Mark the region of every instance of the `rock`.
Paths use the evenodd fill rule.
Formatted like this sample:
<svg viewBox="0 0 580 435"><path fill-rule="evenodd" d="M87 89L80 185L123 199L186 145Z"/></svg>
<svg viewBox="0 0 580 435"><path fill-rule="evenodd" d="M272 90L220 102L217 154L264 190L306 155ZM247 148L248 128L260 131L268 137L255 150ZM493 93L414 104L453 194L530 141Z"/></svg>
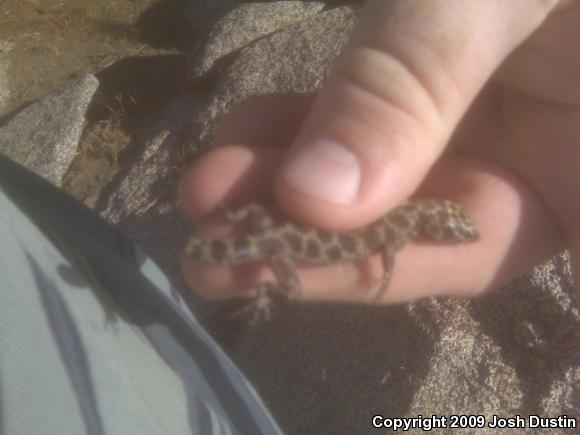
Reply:
<svg viewBox="0 0 580 435"><path fill-rule="evenodd" d="M355 14L351 7L342 7L318 15L265 37L241 50L236 59L219 79L215 89L208 97L191 98L185 97L176 99L160 117L158 124L144 133L143 145L135 147L143 150L121 182L112 189L113 193L96 207L103 216L113 223L122 223L129 228L143 228L147 226L136 225L135 220L141 218L147 213L148 217L154 220L161 215L162 196L169 195L173 198L179 174L173 169L179 165L177 154L180 143L187 129L192 139L192 152L196 153L211 146L211 133L217 119L225 113L231 105L252 95L279 89L285 84L293 85L295 90L287 86L286 90L295 92L314 91L321 83L328 70L328 66L346 41L346 35L354 22ZM298 62L298 52L305 58L318 57L314 66ZM140 242L150 239L149 234L132 231L132 235ZM167 249L158 252L152 248L154 258L166 257ZM174 235L183 242L187 234ZM170 213L165 210L162 215L171 220ZM144 232L151 232L149 227Z"/></svg>
<svg viewBox="0 0 580 435"><path fill-rule="evenodd" d="M5 55L13 48L14 44L8 41L0 40L0 116L8 105L10 95L10 90L8 80L8 70L9 64L7 59Z"/></svg>
<svg viewBox="0 0 580 435"><path fill-rule="evenodd" d="M506 416L537 414L547 416L578 416L580 381L580 315L571 302L572 285L567 254L563 254L492 294L471 301L446 298L429 299L397 307L363 307L356 305L303 304L286 307L275 312L271 322L236 332L223 326L223 314L208 323L217 331L222 343L227 343L226 349L262 394L282 428L289 434L316 433L367 433L372 415L407 417L439 415L485 415L489 420L493 414ZM489 429L480 429L471 433L500 433Z"/></svg>
<svg viewBox="0 0 580 435"><path fill-rule="evenodd" d="M244 48L224 73L217 86L214 104L218 107L228 107L232 104L258 94L286 92L301 93L313 92L320 88L323 80L327 75L334 60L346 43L348 36L356 18L355 8L345 6L326 11L272 34L268 37L262 38Z"/></svg>
<svg viewBox="0 0 580 435"><path fill-rule="evenodd" d="M563 253L533 271L491 294L471 301L429 300L413 304L411 310L425 329L437 333L427 369L407 415L412 416L429 409L428 414L485 414L489 420L493 414L505 416L528 413L549 416L578 413L578 403L572 405L580 385L580 315L570 296L573 289L568 255Z"/></svg>
<svg viewBox="0 0 580 435"><path fill-rule="evenodd" d="M8 105L9 100L10 96L10 90L8 84L8 73L7 75L8 67L8 62L0 60L0 113L2 113Z"/></svg>
<svg viewBox="0 0 580 435"><path fill-rule="evenodd" d="M223 72L218 79L215 89L206 106L191 123L198 128L196 147L201 150L209 146L213 129L217 120L227 113L233 105L252 96L276 93L302 93L315 92L321 85L328 73L335 58L345 45L349 33L356 19L356 7L344 6L323 12L259 39L239 50L232 62Z"/></svg>
<svg viewBox="0 0 580 435"><path fill-rule="evenodd" d="M193 79L201 76L210 70L216 61L257 39L281 29L291 24L308 18L322 10L325 4L318 2L281 1L273 3L245 3L234 9L219 20L206 36L199 39L189 56L189 71L188 76Z"/></svg>
<svg viewBox="0 0 580 435"><path fill-rule="evenodd" d="M177 169L179 165L179 148L183 133L193 113L199 109L199 102L193 97L182 96L175 99L162 111L154 125L143 132L142 137L137 139L136 149L141 150L130 168L123 176L119 184L115 186L110 196L105 198L97 207L101 215L114 224L119 224L131 217L139 217L154 209L156 205L161 204L168 195L173 196L179 176Z"/></svg>
<svg viewBox="0 0 580 435"><path fill-rule="evenodd" d="M50 95L30 105L13 116L0 128L0 152L56 185L61 186L63 176L68 168L76 152L78 143L84 126L86 110L98 85L97 79L91 74L58 93Z"/></svg>
<svg viewBox="0 0 580 435"><path fill-rule="evenodd" d="M174 99L160 115L153 126L145 130L140 138L136 138L135 148L141 150L132 166L124 173L119 182L112 187L112 193L97 204L97 209L102 216L122 229L124 233L139 244L165 271L175 284L182 282L181 274L178 262L185 242L192 229L190 222L183 217L176 206L176 190L181 168L184 164L180 152L182 148L183 135L194 112L199 110L199 102L195 97L183 96Z"/></svg>

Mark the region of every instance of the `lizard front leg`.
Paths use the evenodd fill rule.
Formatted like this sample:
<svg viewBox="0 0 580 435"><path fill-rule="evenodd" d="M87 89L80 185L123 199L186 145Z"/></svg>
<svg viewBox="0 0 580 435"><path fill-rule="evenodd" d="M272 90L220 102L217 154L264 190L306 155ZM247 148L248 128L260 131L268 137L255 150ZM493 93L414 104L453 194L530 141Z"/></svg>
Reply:
<svg viewBox="0 0 580 435"><path fill-rule="evenodd" d="M272 296L275 293L284 295L287 299L300 299L302 296L302 288L296 268L292 259L282 253L276 253L269 258L270 266L274 275L276 282L269 281L256 285L256 295L252 301L244 306L233 314L232 318L238 317L247 313L252 313L251 324L255 324L261 318L267 321L271 319L271 312L273 303Z"/></svg>

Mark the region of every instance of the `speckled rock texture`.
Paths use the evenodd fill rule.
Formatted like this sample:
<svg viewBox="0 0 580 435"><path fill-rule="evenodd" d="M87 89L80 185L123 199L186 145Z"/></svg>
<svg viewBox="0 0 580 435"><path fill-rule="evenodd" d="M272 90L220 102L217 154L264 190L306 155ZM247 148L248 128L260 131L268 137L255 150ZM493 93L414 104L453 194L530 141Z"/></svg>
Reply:
<svg viewBox="0 0 580 435"><path fill-rule="evenodd" d="M164 227L162 243L145 244L156 260L172 270L177 270L175 248L182 248L187 235L183 231L188 225L176 225L180 218L175 206L175 188L180 173L174 169L179 166L180 157L185 145L193 155L212 146L212 133L217 121L236 103L252 96L280 92L313 92L319 87L327 74L332 61L346 43L347 35L355 20L355 9L346 6L331 9L292 24L258 39L229 54L231 61L212 77L201 80L213 82L213 87L193 96L185 96L178 99L160 115L158 124L145 131L140 140L142 153L117 184L111 189L111 193L98 204L97 209L110 221L121 226L139 241L151 240L151 228L147 223L150 219L156 228ZM264 13L265 19L272 14ZM277 11L278 5L271 4ZM304 8L295 2L297 8Z"/></svg>
<svg viewBox="0 0 580 435"><path fill-rule="evenodd" d="M332 62L344 46L347 40L348 34L356 19L355 8L344 6L320 12L314 16L284 28L265 37L261 38L239 50L217 78L215 90L208 100L207 109L199 114L193 121L198 126L200 134L196 146L203 148L211 143L211 134L216 121L228 111L235 104L253 96L287 92L292 93L311 93L319 89L331 66Z"/></svg>
<svg viewBox="0 0 580 435"><path fill-rule="evenodd" d="M273 3L247 3L239 5L217 22L205 37L199 39L191 53L189 62L190 66L189 75L192 79L200 77L211 69L218 60L241 48L257 39L312 16L319 12L324 7L323 3L315 2L280 1Z"/></svg>
<svg viewBox="0 0 580 435"><path fill-rule="evenodd" d="M0 40L0 113L3 113L4 109L8 106L8 102L11 94L8 82L8 61L5 57L5 54L12 49L13 43L7 42L9 41Z"/></svg>
<svg viewBox="0 0 580 435"><path fill-rule="evenodd" d="M67 87L59 93L48 96L30 105L13 116L0 128L0 151L17 162L40 175L57 186L61 186L62 179L72 160L77 150L77 146L85 123L85 112L98 85L97 79L91 74L81 80Z"/></svg>

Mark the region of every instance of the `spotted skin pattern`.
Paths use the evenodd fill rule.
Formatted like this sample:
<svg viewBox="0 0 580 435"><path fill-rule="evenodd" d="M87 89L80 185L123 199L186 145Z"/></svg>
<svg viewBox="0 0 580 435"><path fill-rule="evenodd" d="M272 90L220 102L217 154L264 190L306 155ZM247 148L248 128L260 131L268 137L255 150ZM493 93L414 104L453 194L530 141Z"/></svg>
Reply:
<svg viewBox="0 0 580 435"><path fill-rule="evenodd" d="M233 266L268 260L276 281L259 284L256 289L257 297L253 303L239 311L236 316L253 310L253 323L261 316L270 319L271 292L281 292L291 299L301 299L302 290L296 269L296 265L314 265L321 266L364 259L376 253L382 253L384 276L370 289L378 300L388 288L396 254L410 240L420 237L440 242L467 243L477 241L479 235L470 217L460 205L444 200L428 199L405 204L394 209L385 216L366 227L343 233L328 232L303 225L273 218L266 209L257 204L251 204L229 213L227 217L232 224L248 224L252 232L246 235L208 241L193 236L186 245L185 254L198 263Z"/></svg>

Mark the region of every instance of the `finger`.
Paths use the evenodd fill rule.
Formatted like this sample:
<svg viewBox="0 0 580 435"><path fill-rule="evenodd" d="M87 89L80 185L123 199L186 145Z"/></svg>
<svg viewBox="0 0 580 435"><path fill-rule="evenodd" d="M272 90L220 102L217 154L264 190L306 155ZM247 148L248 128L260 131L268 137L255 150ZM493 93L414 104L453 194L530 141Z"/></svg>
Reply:
<svg viewBox="0 0 580 435"><path fill-rule="evenodd" d="M178 198L180 206L185 215L195 219L202 219L217 212L222 212L227 208L236 207L251 202L267 202L271 194L271 186L275 169L282 156L282 150L272 147L229 145L217 148L206 154L197 158L182 177L178 191Z"/></svg>
<svg viewBox="0 0 580 435"><path fill-rule="evenodd" d="M199 218L209 215L226 206L230 207L250 202L267 200L271 196L274 173L286 148L291 141L307 113L312 97L308 95L269 95L251 98L236 106L223 118L216 128L215 135L215 148L196 159L183 175L178 191L179 203L185 214L193 218Z"/></svg>
<svg viewBox="0 0 580 435"><path fill-rule="evenodd" d="M439 197L443 195L466 206L477 226L482 238L476 243L461 245L435 243L424 241L409 243L397 256L390 284L380 303L398 303L423 297L441 295L472 296L492 288L526 271L531 266L555 253L563 244L558 228L535 197L514 178L498 169L479 162L454 159L437 166L428 181L429 190L421 193L428 197ZM299 273L306 300L326 300L374 303L374 295L368 291L383 274L380 256L375 256L359 264L351 263L337 264L321 267L299 267ZM211 298L247 295L253 295L253 287L256 283L273 279L267 263L243 268L222 267L201 265L186 259L184 265L185 274L191 284L205 296Z"/></svg>
<svg viewBox="0 0 580 435"><path fill-rule="evenodd" d="M369 2L350 43L338 60L335 68L317 99L276 182L278 204L288 213L310 223L330 229L349 229L371 221L412 194L441 153L460 119L486 81L505 57L541 24L558 1L522 0L481 1L473 0L377 0Z"/></svg>
<svg viewBox="0 0 580 435"><path fill-rule="evenodd" d="M287 146L294 138L304 120L315 96L308 94L297 95L285 94L271 94L255 96L234 106L218 124L215 131L214 143L216 147L235 144L249 146Z"/></svg>

